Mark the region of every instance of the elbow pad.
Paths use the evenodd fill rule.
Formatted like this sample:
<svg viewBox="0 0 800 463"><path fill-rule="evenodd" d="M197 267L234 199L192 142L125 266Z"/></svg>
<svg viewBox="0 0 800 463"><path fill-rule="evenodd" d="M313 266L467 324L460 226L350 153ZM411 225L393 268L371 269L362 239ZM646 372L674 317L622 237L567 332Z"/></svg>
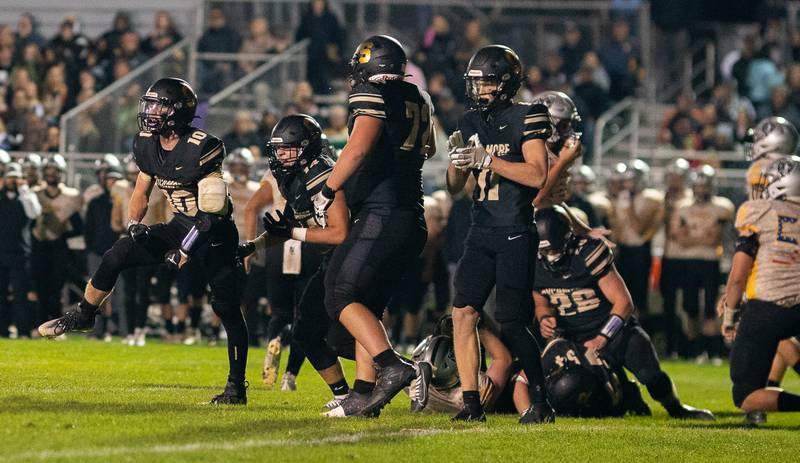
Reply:
<svg viewBox="0 0 800 463"><path fill-rule="evenodd" d="M755 258L759 248L759 242L757 234L754 233L746 236L741 236L737 237L735 245L735 252L742 252L753 258Z"/></svg>
<svg viewBox="0 0 800 463"><path fill-rule="evenodd" d="M227 211L227 199L228 195L227 190L227 185L221 177L211 176L202 179L198 183L198 210L211 214L224 215Z"/></svg>

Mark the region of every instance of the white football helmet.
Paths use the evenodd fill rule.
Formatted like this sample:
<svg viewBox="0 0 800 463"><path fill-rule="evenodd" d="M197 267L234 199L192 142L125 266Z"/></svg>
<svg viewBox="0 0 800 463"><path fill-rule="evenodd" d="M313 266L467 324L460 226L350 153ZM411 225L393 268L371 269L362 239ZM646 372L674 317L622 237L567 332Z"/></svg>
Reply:
<svg viewBox="0 0 800 463"><path fill-rule="evenodd" d="M752 145L745 144L745 155L748 160L756 160L768 155L790 156L795 153L800 137L797 130L792 123L782 117L769 117L759 122L753 130L753 136Z"/></svg>

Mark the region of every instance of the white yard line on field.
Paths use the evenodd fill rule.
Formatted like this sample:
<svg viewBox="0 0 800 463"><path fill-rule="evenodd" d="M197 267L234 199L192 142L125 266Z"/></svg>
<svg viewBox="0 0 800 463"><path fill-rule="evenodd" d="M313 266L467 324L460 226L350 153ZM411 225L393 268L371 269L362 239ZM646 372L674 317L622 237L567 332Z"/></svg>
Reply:
<svg viewBox="0 0 800 463"><path fill-rule="evenodd" d="M82 449L47 450L19 453L5 456L5 461L25 460L71 459L102 458L124 455L188 453L202 451L235 451L250 448L295 446L314 446L330 444L351 444L374 438L413 437L423 437L441 434L455 434L481 432L488 431L485 427L461 430L445 429L408 429L391 432L360 432L352 434L310 439L251 439L234 442L211 442L207 441L173 445L99 447Z"/></svg>

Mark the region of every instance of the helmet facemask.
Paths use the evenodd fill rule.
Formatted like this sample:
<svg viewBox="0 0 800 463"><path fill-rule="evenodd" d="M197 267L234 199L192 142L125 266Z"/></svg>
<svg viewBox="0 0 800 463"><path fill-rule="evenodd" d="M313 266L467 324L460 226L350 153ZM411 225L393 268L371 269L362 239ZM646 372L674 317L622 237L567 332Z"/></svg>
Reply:
<svg viewBox="0 0 800 463"><path fill-rule="evenodd" d="M138 116L139 130L155 134L165 134L171 130L174 125L173 117L175 113L176 106L181 103L174 104L165 99L146 95L140 99Z"/></svg>
<svg viewBox="0 0 800 463"><path fill-rule="evenodd" d="M570 245L574 238L572 233L568 232L559 242L552 242L545 239L540 239L538 251L539 258L546 269L551 272L558 274L564 274L569 268L570 258Z"/></svg>
<svg viewBox="0 0 800 463"><path fill-rule="evenodd" d="M468 76L464 78L466 82L466 92L471 109L478 109L482 111L490 110L496 105L498 101L506 101L509 99L504 90L505 84L502 80L492 76Z"/></svg>

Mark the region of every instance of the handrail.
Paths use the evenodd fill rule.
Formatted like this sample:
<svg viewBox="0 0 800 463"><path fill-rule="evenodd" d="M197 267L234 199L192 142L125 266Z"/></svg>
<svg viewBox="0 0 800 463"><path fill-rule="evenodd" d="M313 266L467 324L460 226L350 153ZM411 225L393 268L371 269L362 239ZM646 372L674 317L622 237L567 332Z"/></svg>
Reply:
<svg viewBox="0 0 800 463"><path fill-rule="evenodd" d="M614 105L598 117L596 121L594 133L594 144L593 163L595 168L599 168L602 164L602 159L605 153L618 144L625 137L617 137L619 133L612 137L610 141L604 144L603 139L603 131L608 123L620 114L633 106L635 102L634 97L627 97ZM615 142L612 145L611 141Z"/></svg>
<svg viewBox="0 0 800 463"><path fill-rule="evenodd" d="M156 55L141 65L132 70L129 74L107 86L85 101L76 106L61 116L60 121L60 128L59 151L63 156L67 151L67 122L74 117L110 95L117 90L131 83L134 79L148 71L168 58L177 50L185 46L192 41L187 37Z"/></svg>
<svg viewBox="0 0 800 463"><path fill-rule="evenodd" d="M242 53L204 52L198 52L196 55L197 59L204 61L267 61L281 55L281 53Z"/></svg>
<svg viewBox="0 0 800 463"><path fill-rule="evenodd" d="M448 6L458 6L482 8L520 8L542 10L566 9L579 10L586 10L611 9L615 8L615 2L611 0L492 0L339 0L339 4L354 4L377 5L387 4L392 5L425 5ZM253 3L260 2L264 4L265 0L214 0L214 3L237 3L248 2ZM277 3L295 3L301 5L307 4L307 0L285 0L272 2Z"/></svg>
<svg viewBox="0 0 800 463"><path fill-rule="evenodd" d="M287 48L284 52L258 67L250 73L241 78L214 95L209 100L209 106L213 106L235 93L260 77L266 72L280 64L294 58L296 54L308 46L309 40L305 39Z"/></svg>

